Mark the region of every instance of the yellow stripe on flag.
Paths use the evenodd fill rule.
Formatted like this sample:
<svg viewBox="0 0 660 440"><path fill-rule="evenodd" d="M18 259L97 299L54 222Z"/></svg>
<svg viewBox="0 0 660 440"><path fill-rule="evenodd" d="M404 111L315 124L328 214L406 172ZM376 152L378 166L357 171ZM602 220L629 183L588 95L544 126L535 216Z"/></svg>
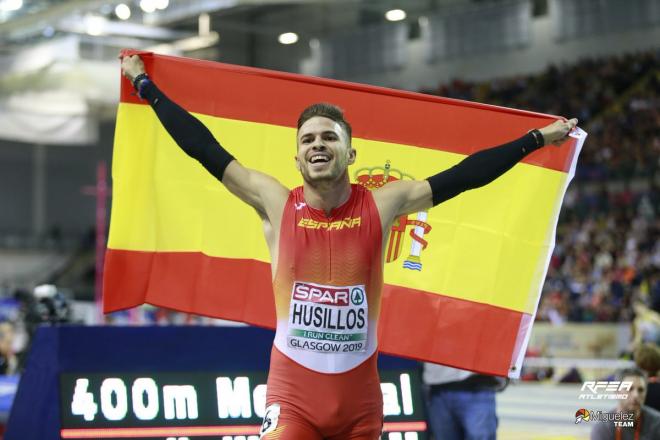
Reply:
<svg viewBox="0 0 660 440"><path fill-rule="evenodd" d="M411 271L402 267L412 242L407 228L402 253L398 260L386 265L385 282L528 313L533 313L551 239L556 215L567 174L519 162L511 171L485 187L468 192L431 210L427 221L433 229L424 237L429 246L420 254L424 267L423 271ZM171 252L200 252L211 256L269 261L268 251L261 233L261 221L253 210L231 194L197 162L191 159L173 142L149 106L121 103L118 110L113 171L115 192L109 248L125 250ZM294 165L295 145L295 128L196 115L243 165L272 174L289 188L301 185L301 178ZM388 159L392 168L421 179L450 167L462 159L463 155L405 145L359 139L354 139L358 162L349 170L350 174L361 168L383 167Z"/></svg>

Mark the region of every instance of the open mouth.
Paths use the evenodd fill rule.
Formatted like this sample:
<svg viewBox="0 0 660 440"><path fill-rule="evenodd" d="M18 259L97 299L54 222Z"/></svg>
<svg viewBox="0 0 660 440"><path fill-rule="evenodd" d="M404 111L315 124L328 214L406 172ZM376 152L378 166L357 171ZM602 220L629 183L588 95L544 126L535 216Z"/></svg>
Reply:
<svg viewBox="0 0 660 440"><path fill-rule="evenodd" d="M322 154L313 154L308 160L308 162L314 165L319 164L327 163L330 161L330 157L326 155Z"/></svg>

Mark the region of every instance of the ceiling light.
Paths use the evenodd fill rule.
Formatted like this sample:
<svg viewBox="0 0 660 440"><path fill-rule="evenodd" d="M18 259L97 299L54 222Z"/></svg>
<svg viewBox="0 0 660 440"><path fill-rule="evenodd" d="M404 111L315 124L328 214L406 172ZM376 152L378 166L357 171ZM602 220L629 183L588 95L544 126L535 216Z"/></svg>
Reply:
<svg viewBox="0 0 660 440"><path fill-rule="evenodd" d="M156 5L155 0L140 0L139 4L141 9L146 13L151 13L155 11L156 9Z"/></svg>
<svg viewBox="0 0 660 440"><path fill-rule="evenodd" d="M169 0L154 0L154 4L156 9L162 10L166 9L169 5Z"/></svg>
<svg viewBox="0 0 660 440"><path fill-rule="evenodd" d="M105 17L97 15L89 15L85 17L85 23L86 31L89 35L96 36L101 35L105 29L105 26L107 21Z"/></svg>
<svg viewBox="0 0 660 440"><path fill-rule="evenodd" d="M23 6L23 1L21 0L3 0L1 1L0 2L0 11L6 12L10 12L18 10Z"/></svg>
<svg viewBox="0 0 660 440"><path fill-rule="evenodd" d="M123 3L119 3L115 8L115 14L118 18L122 20L126 20L130 18L131 14L131 10L129 6Z"/></svg>
<svg viewBox="0 0 660 440"><path fill-rule="evenodd" d="M404 10L398 9L393 9L388 11L387 11L385 15L386 19L390 21L400 21L405 19L406 17L406 13Z"/></svg>
<svg viewBox="0 0 660 440"><path fill-rule="evenodd" d="M281 44L283 44L287 45L296 43L298 40L298 36L296 33L290 32L286 32L288 33L283 33L279 35L278 40Z"/></svg>

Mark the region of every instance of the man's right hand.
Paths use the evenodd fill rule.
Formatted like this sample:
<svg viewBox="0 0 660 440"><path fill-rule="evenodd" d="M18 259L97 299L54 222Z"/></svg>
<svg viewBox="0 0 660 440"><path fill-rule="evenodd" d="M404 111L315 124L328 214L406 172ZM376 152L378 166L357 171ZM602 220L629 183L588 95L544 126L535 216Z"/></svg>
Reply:
<svg viewBox="0 0 660 440"><path fill-rule="evenodd" d="M559 146L568 139L569 134L577 125L579 121L575 118L568 120L558 120L547 126L539 129L543 137L546 146L547 145L552 144L556 146Z"/></svg>
<svg viewBox="0 0 660 440"><path fill-rule="evenodd" d="M139 55L123 56L121 62L121 67L123 75L127 77L132 83L135 77L140 74L145 73L145 69L144 64Z"/></svg>

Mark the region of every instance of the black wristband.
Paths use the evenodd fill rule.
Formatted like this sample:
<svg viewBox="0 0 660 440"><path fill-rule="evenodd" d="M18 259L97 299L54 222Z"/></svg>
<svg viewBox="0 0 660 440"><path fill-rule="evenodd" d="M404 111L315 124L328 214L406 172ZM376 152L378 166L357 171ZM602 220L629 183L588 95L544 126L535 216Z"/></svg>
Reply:
<svg viewBox="0 0 660 440"><path fill-rule="evenodd" d="M132 83L135 90L139 92L139 88L140 84L143 80L148 79L148 75L145 73L140 73L142 74L138 74L133 80Z"/></svg>
<svg viewBox="0 0 660 440"><path fill-rule="evenodd" d="M151 81L146 73L142 73L138 75L133 79L133 86L137 93L140 98L143 99L144 97L142 93L143 86L147 83Z"/></svg>
<svg viewBox="0 0 660 440"><path fill-rule="evenodd" d="M536 142L536 145L537 149L542 147L545 145L545 141L543 136L539 129L533 129L528 132L533 135Z"/></svg>

